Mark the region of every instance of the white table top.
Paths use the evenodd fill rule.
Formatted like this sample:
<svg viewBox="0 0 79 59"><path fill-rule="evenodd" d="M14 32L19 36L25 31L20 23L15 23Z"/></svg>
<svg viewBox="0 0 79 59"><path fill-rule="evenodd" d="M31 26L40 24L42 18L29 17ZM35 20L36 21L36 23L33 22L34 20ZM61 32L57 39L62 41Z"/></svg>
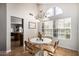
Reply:
<svg viewBox="0 0 79 59"><path fill-rule="evenodd" d="M49 38L42 38L43 40L44 41L40 40L36 40L39 38L32 38L30 39L31 43L38 44L47 44L51 43L52 40Z"/></svg>

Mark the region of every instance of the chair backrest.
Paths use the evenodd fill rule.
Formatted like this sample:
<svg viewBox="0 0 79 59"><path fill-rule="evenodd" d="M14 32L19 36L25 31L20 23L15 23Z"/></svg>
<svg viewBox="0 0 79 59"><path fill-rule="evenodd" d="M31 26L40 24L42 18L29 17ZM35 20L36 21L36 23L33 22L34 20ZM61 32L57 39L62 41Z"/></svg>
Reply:
<svg viewBox="0 0 79 59"><path fill-rule="evenodd" d="M56 41L55 40L54 47L56 49L58 47L59 41L60 40Z"/></svg>
<svg viewBox="0 0 79 59"><path fill-rule="evenodd" d="M30 39L28 37L28 41L30 44Z"/></svg>
<svg viewBox="0 0 79 59"><path fill-rule="evenodd" d="M27 40L26 42L25 40L25 46L29 45L28 44Z"/></svg>
<svg viewBox="0 0 79 59"><path fill-rule="evenodd" d="M28 41L25 41L25 46L30 46L31 45L30 40L28 37Z"/></svg>
<svg viewBox="0 0 79 59"><path fill-rule="evenodd" d="M28 39L28 44L29 46L34 44L31 43L31 42L29 38Z"/></svg>

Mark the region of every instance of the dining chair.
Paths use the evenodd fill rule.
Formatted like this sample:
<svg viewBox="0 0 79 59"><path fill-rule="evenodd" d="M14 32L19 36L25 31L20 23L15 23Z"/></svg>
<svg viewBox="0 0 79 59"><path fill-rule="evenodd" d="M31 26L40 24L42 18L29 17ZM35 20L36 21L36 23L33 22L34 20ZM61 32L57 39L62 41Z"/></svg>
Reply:
<svg viewBox="0 0 79 59"><path fill-rule="evenodd" d="M44 48L44 51L47 51L49 56L54 56L56 52L59 42L59 40L57 41L55 41L54 45L48 45L47 48Z"/></svg>
<svg viewBox="0 0 79 59"><path fill-rule="evenodd" d="M25 46L26 46L25 50L26 50L33 55L35 55L35 52L36 54L39 50L39 48L38 48L33 44L31 42L29 38L28 37L28 41L29 42L25 41Z"/></svg>

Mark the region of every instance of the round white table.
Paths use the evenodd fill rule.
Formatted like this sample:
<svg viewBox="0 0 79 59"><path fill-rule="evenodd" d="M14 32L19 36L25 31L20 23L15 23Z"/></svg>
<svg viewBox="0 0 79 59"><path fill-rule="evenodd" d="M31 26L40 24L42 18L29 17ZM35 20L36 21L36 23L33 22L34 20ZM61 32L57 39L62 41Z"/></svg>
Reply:
<svg viewBox="0 0 79 59"><path fill-rule="evenodd" d="M37 54L36 52L36 56L40 55L38 56L44 56L44 54L43 47L41 47L45 44L50 44L52 40L49 38L42 38L43 40L44 41L40 40L38 39L40 38L31 38L30 41L32 44L36 44L40 46L40 50Z"/></svg>

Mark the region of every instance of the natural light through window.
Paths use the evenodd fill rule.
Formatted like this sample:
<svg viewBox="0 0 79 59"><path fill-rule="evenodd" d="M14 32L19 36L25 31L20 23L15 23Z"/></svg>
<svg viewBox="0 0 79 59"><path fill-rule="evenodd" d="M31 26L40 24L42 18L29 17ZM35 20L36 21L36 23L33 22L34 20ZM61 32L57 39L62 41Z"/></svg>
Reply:
<svg viewBox="0 0 79 59"><path fill-rule="evenodd" d="M55 7L55 12L56 10L55 15L59 15L64 13L63 12L61 8L57 7Z"/></svg>
<svg viewBox="0 0 79 59"><path fill-rule="evenodd" d="M70 38L71 34L71 17L67 17L67 18L58 19L53 22L53 20L49 21L45 21L44 24L44 30L45 36L49 36L59 39L72 39Z"/></svg>
<svg viewBox="0 0 79 59"><path fill-rule="evenodd" d="M71 34L71 17L66 18L60 19L59 19L55 21L55 26L54 31L55 29L54 33L54 37L55 37L59 39L72 39L70 38Z"/></svg>
<svg viewBox="0 0 79 59"><path fill-rule="evenodd" d="M63 12L61 8L57 7L52 7L54 8L49 8L46 13L45 15L46 17L50 17L58 15L63 14Z"/></svg>
<svg viewBox="0 0 79 59"><path fill-rule="evenodd" d="M46 15L48 17L54 16L54 10L55 9L51 8L47 10Z"/></svg>

